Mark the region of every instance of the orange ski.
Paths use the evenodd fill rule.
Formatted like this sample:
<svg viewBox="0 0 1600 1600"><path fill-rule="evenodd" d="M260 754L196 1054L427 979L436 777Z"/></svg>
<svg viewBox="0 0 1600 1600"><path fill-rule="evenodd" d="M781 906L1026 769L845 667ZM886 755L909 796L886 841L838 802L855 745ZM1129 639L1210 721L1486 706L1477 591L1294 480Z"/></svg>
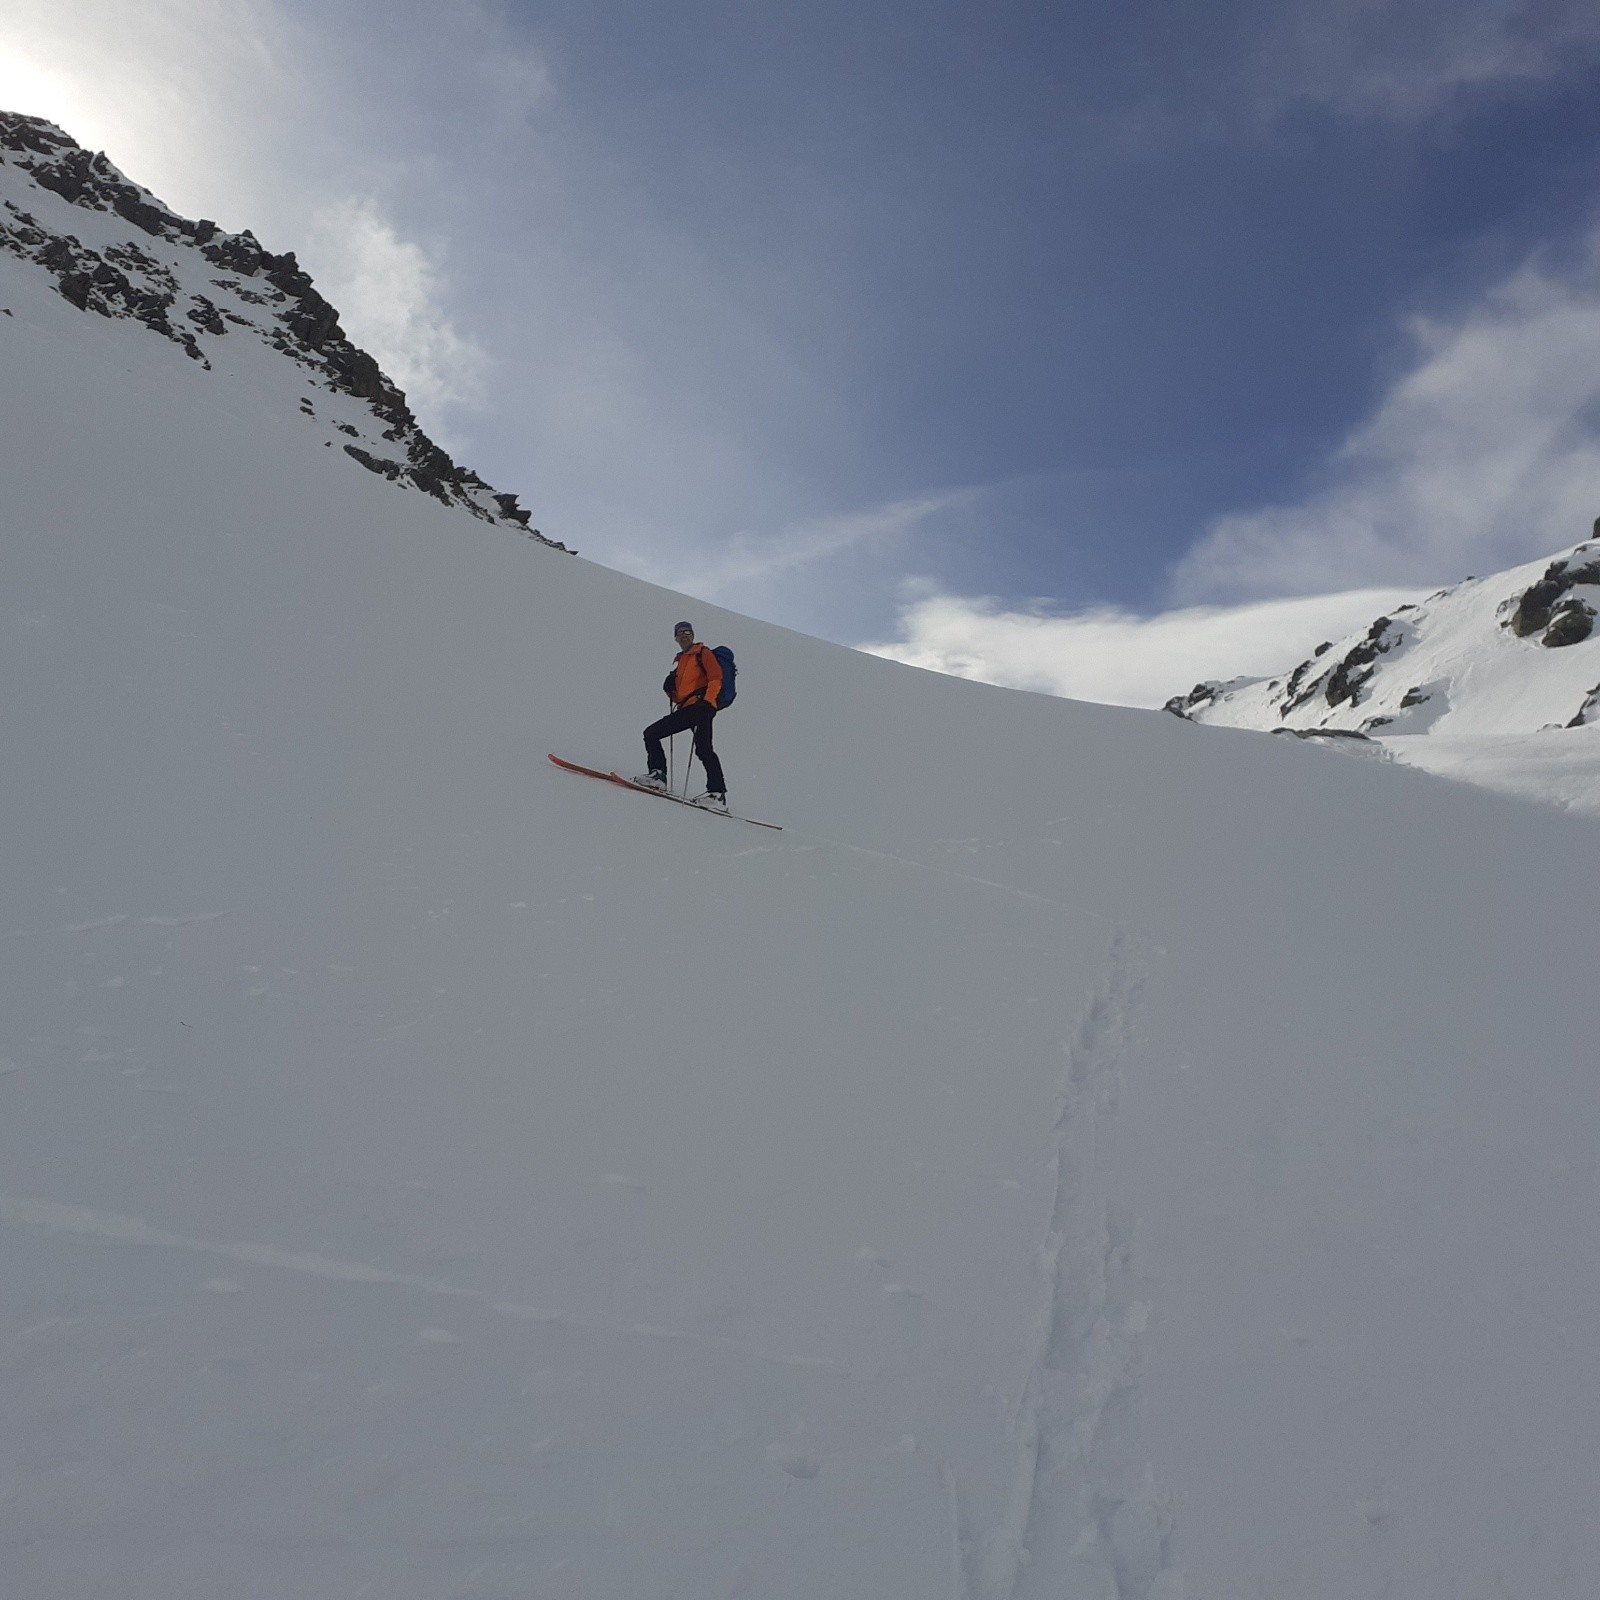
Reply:
<svg viewBox="0 0 1600 1600"><path fill-rule="evenodd" d="M571 772L608 782L633 791L658 797L707 815L724 817L775 831L782 831L781 825L738 816L730 812L713 811L678 796L633 782L617 773L592 769L550 754L546 758L558 767Z"/></svg>

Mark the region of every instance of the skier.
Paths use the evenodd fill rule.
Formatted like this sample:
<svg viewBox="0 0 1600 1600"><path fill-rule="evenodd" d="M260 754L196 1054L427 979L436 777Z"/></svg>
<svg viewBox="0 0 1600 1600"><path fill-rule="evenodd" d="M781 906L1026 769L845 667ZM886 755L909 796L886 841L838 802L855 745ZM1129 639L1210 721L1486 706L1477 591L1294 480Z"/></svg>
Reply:
<svg viewBox="0 0 1600 1600"><path fill-rule="evenodd" d="M673 667L662 684L675 709L643 731L648 771L635 779L636 784L667 791L667 765L661 740L680 731L693 730L693 751L705 770L707 792L694 802L718 811L727 811L726 788L722 766L712 744L712 723L722 686L722 667L712 650L697 641L691 623L682 621L675 625L674 634L678 650Z"/></svg>

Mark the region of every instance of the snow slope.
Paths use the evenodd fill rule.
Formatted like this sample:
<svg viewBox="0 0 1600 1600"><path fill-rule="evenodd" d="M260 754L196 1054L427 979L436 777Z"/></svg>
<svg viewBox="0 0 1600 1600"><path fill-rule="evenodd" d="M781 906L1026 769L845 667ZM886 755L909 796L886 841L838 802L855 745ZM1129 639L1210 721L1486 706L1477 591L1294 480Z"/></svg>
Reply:
<svg viewBox="0 0 1600 1600"><path fill-rule="evenodd" d="M1600 1563L1597 1201L1593 824L1375 763L1329 763L1301 744L939 678L744 620L576 560L351 466L258 369L207 372L174 341L75 309L32 261L0 260L0 544L4 565L0 1055L0 1566L15 1600L420 1597L948 1600L1457 1600L1588 1597ZM684 614L740 657L740 700L718 726L735 806L786 823L773 835L557 772L543 755L628 764Z"/></svg>
<svg viewBox="0 0 1600 1600"><path fill-rule="evenodd" d="M1600 637L1592 629L1600 594L1600 540L1485 579L1470 579L1375 620L1367 630L1321 648L1290 672L1275 678L1202 683L1166 708L1200 723L1359 741L1369 753L1572 810L1600 814Z"/></svg>

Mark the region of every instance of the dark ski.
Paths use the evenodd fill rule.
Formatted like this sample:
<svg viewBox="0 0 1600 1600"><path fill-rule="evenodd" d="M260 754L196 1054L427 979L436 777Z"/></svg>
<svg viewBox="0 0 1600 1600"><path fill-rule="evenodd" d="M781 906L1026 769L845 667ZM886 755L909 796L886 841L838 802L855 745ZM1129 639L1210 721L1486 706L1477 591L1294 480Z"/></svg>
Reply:
<svg viewBox="0 0 1600 1600"><path fill-rule="evenodd" d="M564 770L614 784L620 787L666 800L705 815L722 817L775 831L782 831L781 825L738 816L730 812L718 812L695 804L684 798L639 784L619 774L586 767L550 754L546 757L551 763Z"/></svg>

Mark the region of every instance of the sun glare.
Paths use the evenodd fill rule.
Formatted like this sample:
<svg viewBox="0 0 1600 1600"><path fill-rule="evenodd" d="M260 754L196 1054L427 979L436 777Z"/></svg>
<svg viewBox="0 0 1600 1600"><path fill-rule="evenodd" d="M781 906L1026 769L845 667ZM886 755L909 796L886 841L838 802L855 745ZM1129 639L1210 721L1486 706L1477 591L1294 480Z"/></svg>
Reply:
<svg viewBox="0 0 1600 1600"><path fill-rule="evenodd" d="M62 77L39 66L10 46L0 42L0 109L45 118L61 126L81 142L88 142L88 124L93 120L87 113L81 95Z"/></svg>

